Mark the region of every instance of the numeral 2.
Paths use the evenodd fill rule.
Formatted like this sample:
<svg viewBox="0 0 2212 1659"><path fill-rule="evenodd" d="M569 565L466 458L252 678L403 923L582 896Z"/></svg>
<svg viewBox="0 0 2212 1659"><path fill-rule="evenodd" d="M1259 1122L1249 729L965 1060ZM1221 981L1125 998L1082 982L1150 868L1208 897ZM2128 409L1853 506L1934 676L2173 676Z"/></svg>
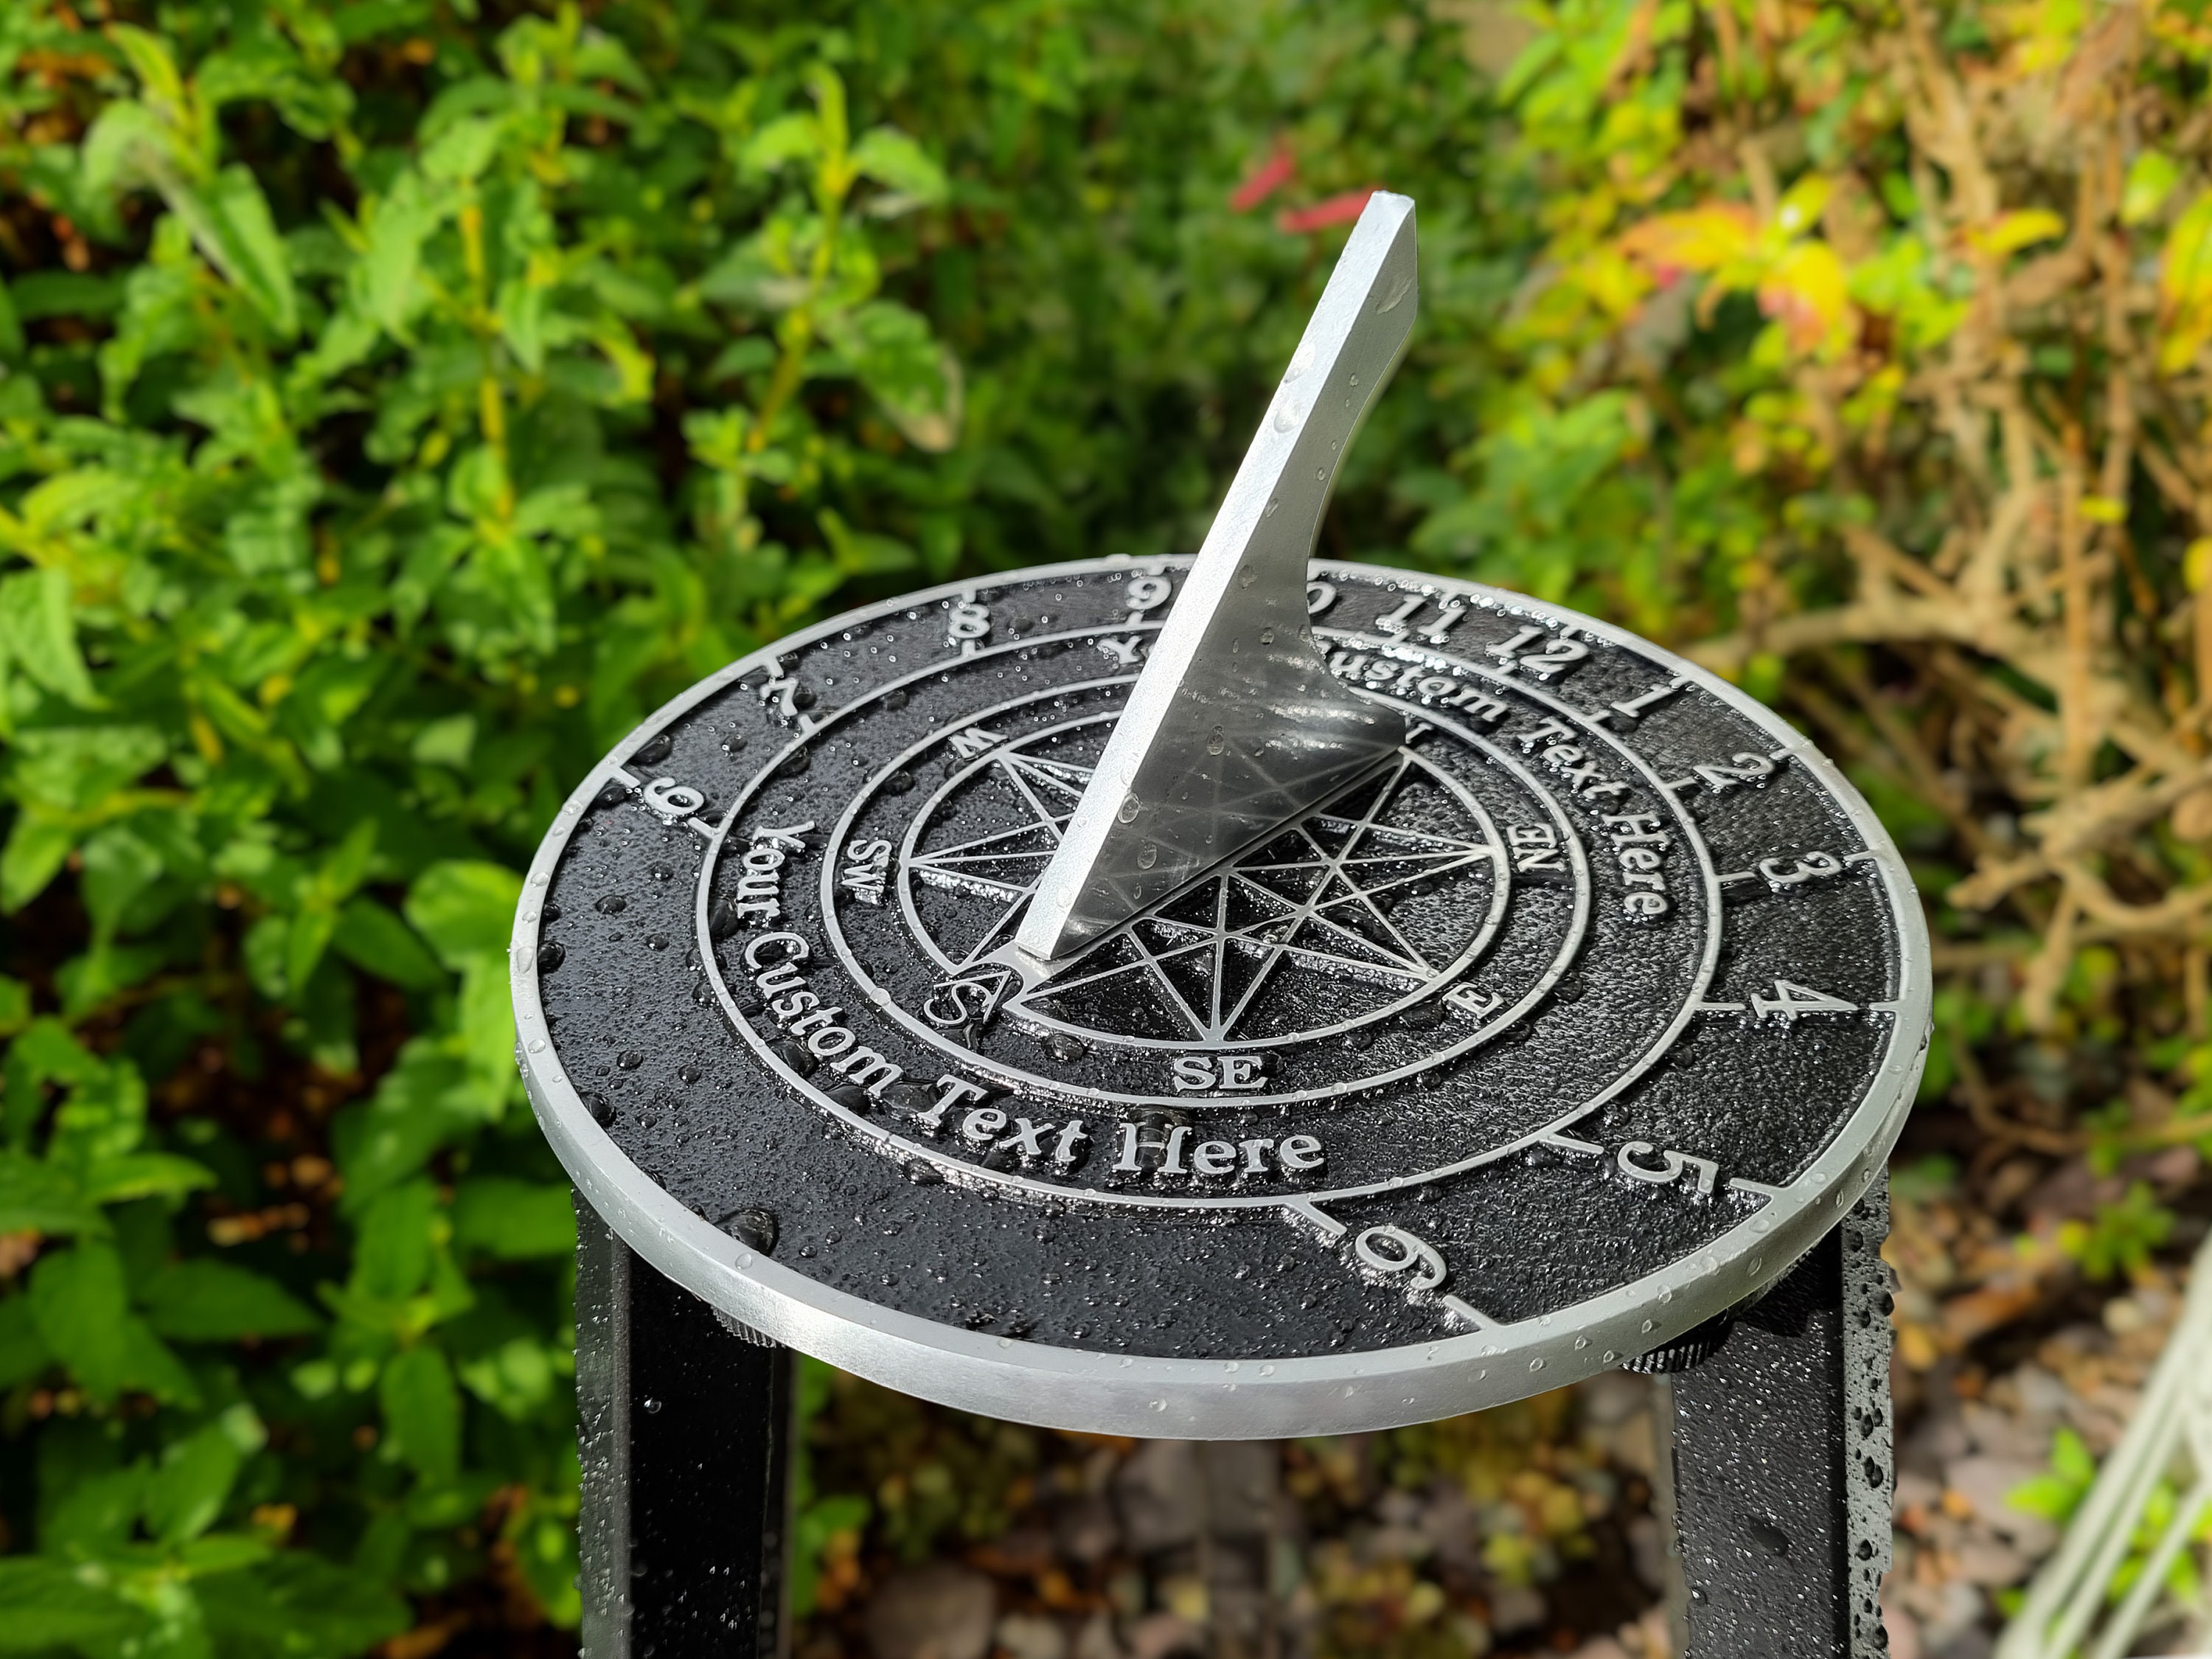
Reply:
<svg viewBox="0 0 2212 1659"><path fill-rule="evenodd" d="M1565 672L1590 654L1585 643L1566 636L1548 636L1541 628L1524 625L1512 638L1487 648L1487 653L1499 657L1504 669L1522 668L1547 681ZM1530 651L1529 647L1541 641L1542 649Z"/></svg>

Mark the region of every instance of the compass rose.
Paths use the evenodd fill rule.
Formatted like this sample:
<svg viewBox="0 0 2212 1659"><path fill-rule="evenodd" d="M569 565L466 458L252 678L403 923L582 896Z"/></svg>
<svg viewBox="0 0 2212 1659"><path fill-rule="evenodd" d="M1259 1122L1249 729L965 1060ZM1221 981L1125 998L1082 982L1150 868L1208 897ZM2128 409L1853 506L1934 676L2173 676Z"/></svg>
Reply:
<svg viewBox="0 0 2212 1659"><path fill-rule="evenodd" d="M1317 974L1344 988L1337 1013L1350 1018L1388 1012L1452 980L1486 941L1507 897L1499 841L1482 806L1411 750L1401 748L1374 774L1078 950L1023 987L1010 946L1094 769L1036 753L1061 732L994 750L949 783L937 803L918 814L901 867L905 880L957 898L925 916L909 902L915 928L946 969L946 984L985 986L982 993L939 998L933 1018L947 1026L1004 1008L1111 1038L1215 1045L1294 1036L1270 990L1281 978ZM932 834L945 817L994 825L977 834Z"/></svg>

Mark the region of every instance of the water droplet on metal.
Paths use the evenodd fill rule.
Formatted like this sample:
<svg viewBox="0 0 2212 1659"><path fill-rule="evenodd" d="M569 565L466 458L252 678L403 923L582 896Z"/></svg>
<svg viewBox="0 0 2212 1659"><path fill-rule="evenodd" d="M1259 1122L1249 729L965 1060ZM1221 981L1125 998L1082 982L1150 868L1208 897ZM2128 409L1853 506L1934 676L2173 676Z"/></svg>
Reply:
<svg viewBox="0 0 2212 1659"><path fill-rule="evenodd" d="M778 1218L773 1211L758 1206L741 1206L725 1213L718 1224L723 1230L752 1249L764 1255L772 1254L778 1239L779 1229Z"/></svg>
<svg viewBox="0 0 2212 1659"><path fill-rule="evenodd" d="M1138 797L1133 793L1126 794L1116 813L1117 820L1125 824L1133 821L1141 809Z"/></svg>
<svg viewBox="0 0 2212 1659"><path fill-rule="evenodd" d="M1155 843L1146 842L1138 853L1137 862L1139 867L1148 870L1153 867L1158 859L1158 849Z"/></svg>
<svg viewBox="0 0 2212 1659"><path fill-rule="evenodd" d="M1226 745L1225 733L1223 726L1216 725L1211 729L1206 745L1207 753L1211 755L1220 755L1224 751ZM1149 868L1151 864L1147 861L1145 867Z"/></svg>

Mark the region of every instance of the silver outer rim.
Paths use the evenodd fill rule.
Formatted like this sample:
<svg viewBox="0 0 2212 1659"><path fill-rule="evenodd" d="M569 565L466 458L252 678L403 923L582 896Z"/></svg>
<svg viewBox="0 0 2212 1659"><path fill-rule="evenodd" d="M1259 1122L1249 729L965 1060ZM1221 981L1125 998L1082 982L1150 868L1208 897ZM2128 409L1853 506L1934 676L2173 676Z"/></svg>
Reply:
<svg viewBox="0 0 2212 1659"><path fill-rule="evenodd" d="M1397 582L1402 590L1463 594L1519 615L1572 627L1637 653L1704 690L1776 737L1838 802L1875 857L1899 936L1899 972L1890 1043L1871 1085L1844 1127L1801 1176L1701 1252L1552 1316L1364 1353L1262 1362L1120 1356L981 1334L885 1308L825 1286L749 1249L676 1200L630 1162L588 1113L548 1039L537 981L538 902L583 811L636 744L746 674L867 619L969 594L973 589L1128 569L1188 569L1184 558L1069 562L942 585L841 615L742 658L654 710L582 780L558 811L529 867L509 949L519 1061L530 1101L551 1146L583 1196L631 1249L677 1284L772 1339L883 1385L960 1409L1049 1427L1145 1437L1240 1439L1365 1431L1443 1418L1513 1401L1613 1368L1742 1302L1781 1277L1878 1178L1911 1108L1927 1051L1932 988L1925 919L1904 862L1878 818L1837 768L1787 721L1719 677L1621 629L1562 608L1469 582L1377 567L1316 562L1313 576Z"/></svg>

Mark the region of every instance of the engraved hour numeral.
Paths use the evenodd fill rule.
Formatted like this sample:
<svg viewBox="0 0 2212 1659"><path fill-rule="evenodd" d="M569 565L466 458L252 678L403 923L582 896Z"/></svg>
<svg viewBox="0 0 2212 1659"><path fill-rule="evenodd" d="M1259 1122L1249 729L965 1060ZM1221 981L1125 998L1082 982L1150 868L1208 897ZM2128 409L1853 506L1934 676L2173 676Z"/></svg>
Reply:
<svg viewBox="0 0 2212 1659"><path fill-rule="evenodd" d="M1386 1224L1371 1226L1357 1236L1352 1245L1353 1256L1364 1269L1410 1295L1437 1292L1448 1280L1450 1272L1443 1255L1425 1241L1400 1227ZM1458 1296L1437 1295L1435 1299L1469 1327L1479 1327L1486 1322L1478 1312Z"/></svg>
<svg viewBox="0 0 2212 1659"><path fill-rule="evenodd" d="M1413 619L1425 602L1427 595L1415 594L1406 597L1393 611L1378 617L1375 625L1379 631L1396 635L1417 635L1432 645L1445 645L1452 626L1467 613L1467 603L1455 598L1441 603L1437 616L1425 623L1416 624Z"/></svg>
<svg viewBox="0 0 2212 1659"><path fill-rule="evenodd" d="M981 643L988 639L992 628L991 613L985 605L970 598L956 602L948 612L947 644L957 647L962 655L974 655Z"/></svg>
<svg viewBox="0 0 2212 1659"><path fill-rule="evenodd" d="M1610 710L1632 720L1640 717L1648 710L1684 689L1687 682L1680 678L1658 685L1636 696L1615 702L1608 706Z"/></svg>
<svg viewBox="0 0 2212 1659"><path fill-rule="evenodd" d="M1165 576L1154 574L1136 577L1129 583L1126 603L1130 612L1139 615L1154 609L1167 602L1172 593L1172 584Z"/></svg>
<svg viewBox="0 0 2212 1659"><path fill-rule="evenodd" d="M1339 593L1334 584L1325 580L1315 580L1307 583L1306 592L1309 617L1317 617L1328 611L1334 605Z"/></svg>
<svg viewBox="0 0 2212 1659"><path fill-rule="evenodd" d="M1498 657L1504 670L1522 669L1547 681L1563 674L1589 656L1589 646L1567 635L1548 635L1540 627L1523 626L1509 640L1487 647L1487 653ZM1541 649L1530 649L1540 642Z"/></svg>
<svg viewBox="0 0 2212 1659"><path fill-rule="evenodd" d="M1656 1150L1652 1143L1639 1140L1625 1143L1616 1153L1615 1165L1626 1176L1636 1181L1661 1186L1674 1185L1687 1173L1694 1175L1693 1188L1701 1198L1711 1196L1718 1175L1715 1161L1670 1150L1657 1153L1658 1162L1656 1165L1641 1161L1651 1158Z"/></svg>
<svg viewBox="0 0 2212 1659"><path fill-rule="evenodd" d="M1767 756L1747 751L1735 754L1728 763L1711 763L1694 765L1693 769L1698 780L1714 794L1721 794L1738 787L1761 785L1776 773L1776 763Z"/></svg>
<svg viewBox="0 0 2212 1659"><path fill-rule="evenodd" d="M1785 854L1760 859L1753 868L1721 874L1717 879L1723 890L1735 888L1731 898L1757 896L1762 889L1755 884L1763 883L1765 893L1780 894L1817 882L1825 882L1845 874L1853 861L1866 855L1856 854L1839 858L1826 850L1816 849L1799 854Z"/></svg>
<svg viewBox="0 0 2212 1659"><path fill-rule="evenodd" d="M1771 890L1778 892L1811 882L1839 875L1845 868L1842 861L1828 852L1815 849L1795 859L1771 858L1761 860L1756 866L1757 873L1764 878Z"/></svg>
<svg viewBox="0 0 2212 1659"><path fill-rule="evenodd" d="M1859 1012L1858 1005L1801 984L1777 977L1773 981L1774 990L1771 997L1753 994L1750 1004L1757 1018L1792 1022L1805 1016L1825 1014L1849 1014Z"/></svg>
<svg viewBox="0 0 2212 1659"><path fill-rule="evenodd" d="M1788 1025L1807 1016L1856 1014L1861 1012L1861 1006L1803 984L1776 977L1771 995L1752 994L1748 1009L1759 1021L1778 1020ZM1699 1012L1711 1014L1746 1012L1746 1006L1741 1002L1706 1002L1695 1005ZM1870 1004L1870 1012L1895 1012L1895 1003Z"/></svg>

